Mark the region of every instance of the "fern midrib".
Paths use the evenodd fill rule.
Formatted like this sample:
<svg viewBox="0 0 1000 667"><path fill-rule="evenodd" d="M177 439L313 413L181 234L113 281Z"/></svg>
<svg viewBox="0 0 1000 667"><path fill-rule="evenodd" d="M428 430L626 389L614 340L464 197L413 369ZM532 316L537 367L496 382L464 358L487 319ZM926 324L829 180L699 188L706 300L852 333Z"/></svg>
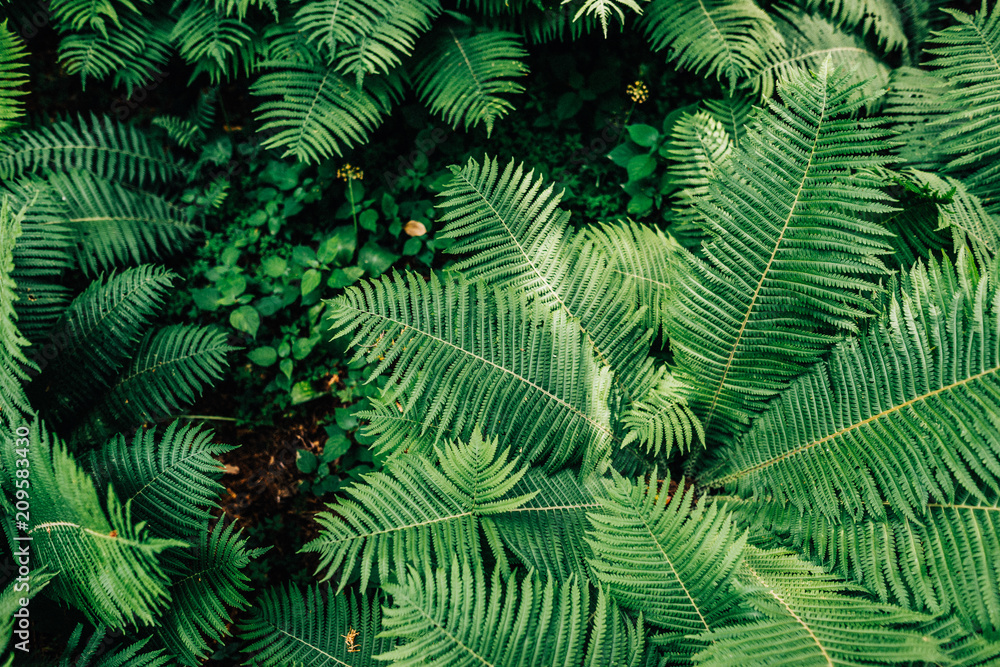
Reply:
<svg viewBox="0 0 1000 667"><path fill-rule="evenodd" d="M297 132L293 141L288 142L289 146L300 147L304 144L308 144L304 137L312 115L327 81L332 73L332 68L327 67L319 86L316 87L316 91L308 110L302 120L299 126L299 131Z"/></svg>
<svg viewBox="0 0 1000 667"><path fill-rule="evenodd" d="M658 540L656 535L647 521L645 515L634 505L630 503L630 507L639 519L646 530L651 540L664 559L673 574L675 579L690 602L692 607L696 612L700 620L706 629L710 631L711 629L694 598L690 593L682 580L668 555ZM627 499L632 500L632 496L630 493Z"/></svg>
<svg viewBox="0 0 1000 667"><path fill-rule="evenodd" d="M438 619L426 613L422 607L411 600L408 596L406 601L410 602L410 608L414 610L421 616L427 620L443 634L467 652L471 656L487 667L497 667L482 657L458 638L448 631L448 629L439 622Z"/></svg>
<svg viewBox="0 0 1000 667"><path fill-rule="evenodd" d="M272 622L268 621L268 624L277 632L285 635L297 642L311 649L335 662L336 664L345 666L346 667L352 667L351 663L347 663L340 660L335 656L323 650L318 646L310 643L287 631L283 628Z"/></svg>
<svg viewBox="0 0 1000 667"><path fill-rule="evenodd" d="M335 544L349 542L356 540L369 538L390 533L451 521L468 516L475 516L475 511L467 511L446 516L406 525L395 526L387 529L364 534L351 534L343 538L325 540L324 543L329 544Z"/></svg>
<svg viewBox="0 0 1000 667"><path fill-rule="evenodd" d="M800 446L753 466L709 482L704 485L708 488L723 486L732 482L746 475L752 474L768 468L792 457L803 453L854 430L864 427L870 423L892 414L899 412L914 404L928 399L1000 371L999 365L958 381L923 394L891 407L853 424L847 426L814 441Z"/></svg>
<svg viewBox="0 0 1000 667"><path fill-rule="evenodd" d="M482 83L476 73L474 68L463 47L459 39L453 29L449 27L448 29L451 36L470 73L471 76L475 82L478 95L483 97L486 94L483 88Z"/></svg>
<svg viewBox="0 0 1000 667"><path fill-rule="evenodd" d="M416 327L384 315L374 313L351 306L342 307L368 317L376 317L404 328L409 328L430 339L452 348L487 365L491 366L511 376L523 384L535 389L540 393L550 398L561 405L591 426L595 430L603 433L616 442L621 442L612 432L580 410L563 399L515 372L457 345Z"/></svg>
<svg viewBox="0 0 1000 667"><path fill-rule="evenodd" d="M698 0L699 6L710 24L713 32L717 35L726 53L727 70L727 74L730 78L731 84L736 77L740 72L735 60L735 56L724 35L704 3L704 0ZM667 0L670 1L678 1L676 0Z"/></svg>
<svg viewBox="0 0 1000 667"><path fill-rule="evenodd" d="M150 272L149 279L139 282L134 289L128 291L116 302L114 306L110 309L90 327L84 330L81 337L83 346L97 329L120 308L122 308L129 304L130 299L137 293L141 291L146 287L163 281L165 283L164 287L169 287L170 281L168 277L164 275L160 275ZM154 301L150 297L148 301Z"/></svg>
<svg viewBox="0 0 1000 667"><path fill-rule="evenodd" d="M582 318L576 316L569 308L558 291L547 279L532 260L508 224L506 220L494 206L492 200L483 192L472 181L465 177L465 171L458 171L457 177L463 180L472 191L476 193L482 203L488 206L495 219L499 221L507 235L535 276L544 285L563 311L576 323L591 347L606 367L614 369L603 352L598 346L582 323ZM622 382L618 372L612 372L612 381L618 386L628 404L633 403L636 399Z"/></svg>
<svg viewBox="0 0 1000 667"><path fill-rule="evenodd" d="M202 349L189 354L177 357L173 357L166 361L158 362L154 364L140 369L131 375L125 376L113 387L112 392L120 390L123 386L148 373L152 373L164 367L176 366L188 360L198 357L210 356L214 353L225 352L225 346L224 342L221 346L217 344L210 348Z"/></svg>
<svg viewBox="0 0 1000 667"><path fill-rule="evenodd" d="M777 594L773 589L748 563L743 563L749 573L757 580L759 584L767 588L767 592L784 607L794 620L803 627L819 649L827 663L827 667L835 667L835 664L823 645L809 626L792 608L782 597Z"/></svg>
<svg viewBox="0 0 1000 667"><path fill-rule="evenodd" d="M753 294L736 338L731 350L717 388L714 393L704 424L704 431L708 433L729 372L750 318L755 309L760 292L783 240L785 234L794 216L805 185L809 178L809 174L816 151L828 106L828 86L825 80L823 86L823 96L819 120L816 127L816 133L811 144L810 153L799 184L780 233L775 243L770 257L762 272L760 280Z"/></svg>
<svg viewBox="0 0 1000 667"><path fill-rule="evenodd" d="M167 167L172 173L178 170L177 165L168 160L118 148L112 148L96 145L74 144L61 144L45 146L23 147L13 150L2 157L15 162L18 155L42 152L55 152L63 150L74 150L99 151L110 154L114 154L137 159L141 161L158 163Z"/></svg>

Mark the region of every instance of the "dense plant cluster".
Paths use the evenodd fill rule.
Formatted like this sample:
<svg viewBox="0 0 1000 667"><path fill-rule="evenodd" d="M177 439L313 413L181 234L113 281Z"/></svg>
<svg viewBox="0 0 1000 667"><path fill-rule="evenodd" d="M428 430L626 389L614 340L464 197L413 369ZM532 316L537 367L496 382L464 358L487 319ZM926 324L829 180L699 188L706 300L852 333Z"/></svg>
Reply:
<svg viewBox="0 0 1000 667"><path fill-rule="evenodd" d="M0 24L0 500L8 570L0 584L0 664L139 666L219 664L277 665L1000 665L1000 140L995 119L1000 89L1000 11L924 0L651 0L535 0L219 1L54 0L43 6L0 0L9 17ZM223 463L241 444L219 442L190 406L226 406L234 413L207 417L262 432L284 419L318 418L324 439L296 450L297 513L321 497L306 539L284 513L248 530L235 517ZM62 75L124 88L130 98L173 62L205 85L184 113L151 112L148 124L94 114L27 118L26 38L53 28ZM645 64L578 71L586 55L558 57L551 66L567 84L555 94L531 87L532 53L553 54L558 44L638 43L670 71ZM298 544L312 571L275 582L268 558L285 543ZM237 128L224 103L238 89L251 96L253 133ZM680 70L704 78L684 95L655 90ZM403 140L387 149L375 139L386 128L402 129ZM39 614L60 608L68 628Z"/></svg>

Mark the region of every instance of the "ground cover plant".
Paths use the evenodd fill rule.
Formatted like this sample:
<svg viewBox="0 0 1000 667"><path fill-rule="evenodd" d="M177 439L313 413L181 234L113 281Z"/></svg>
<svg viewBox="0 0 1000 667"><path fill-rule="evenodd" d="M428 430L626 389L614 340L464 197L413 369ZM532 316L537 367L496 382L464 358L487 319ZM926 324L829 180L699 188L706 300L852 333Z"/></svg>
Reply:
<svg viewBox="0 0 1000 667"><path fill-rule="evenodd" d="M1 664L110 665L1000 665L1000 212L996 102L1000 92L1000 14L994 5L920 1L574 0L569 3L399 0L382 2L15 2L0 8L0 441L5 568L0 586Z"/></svg>

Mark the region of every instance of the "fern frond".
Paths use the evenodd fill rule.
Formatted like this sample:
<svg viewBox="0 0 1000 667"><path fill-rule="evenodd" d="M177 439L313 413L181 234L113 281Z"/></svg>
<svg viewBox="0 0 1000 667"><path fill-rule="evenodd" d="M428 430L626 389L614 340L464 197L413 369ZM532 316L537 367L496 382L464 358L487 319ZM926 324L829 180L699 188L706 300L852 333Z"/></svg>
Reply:
<svg viewBox="0 0 1000 667"><path fill-rule="evenodd" d="M336 55L337 72L356 75L359 87L367 74L386 74L401 63L403 58L413 55L416 39L431 28L431 20L441 12L439 0L395 0L387 14L377 18L366 31L360 32L355 41L340 47ZM299 11L304 11L320 3L315 3Z"/></svg>
<svg viewBox="0 0 1000 667"><path fill-rule="evenodd" d="M44 180L28 178L19 181L0 185L0 197L9 197L13 208L21 211L22 223L22 234L14 249L14 277L16 281L35 280L51 283L61 283L65 272L73 266L73 250L76 240L71 230L64 224L67 216L66 206L52 186Z"/></svg>
<svg viewBox="0 0 1000 667"><path fill-rule="evenodd" d="M283 156L294 156L301 161L314 162L335 155L341 156L343 150L366 141L369 133L375 129L400 93L397 80L390 77L368 77L363 88L358 88L336 73L336 66L323 66L287 60L265 62L262 66L271 70L260 76L251 87L251 94L260 97L281 97L260 104L254 111L257 120L262 123L260 131L270 133L262 146L273 149L284 149Z"/></svg>
<svg viewBox="0 0 1000 667"><path fill-rule="evenodd" d="M855 170L877 167L887 160L877 154L888 146L879 118L857 119L852 114L863 104L858 85L826 61L815 74L798 71L780 88L782 104L768 100L769 113L759 112L739 149L733 151L726 169L712 172L710 195L699 202L701 217L712 239L701 247L705 260L688 255L688 269L677 271L668 330L677 368L673 374L690 388L686 393L690 406L702 420L708 440L731 437L795 376L807 369L836 339L822 332L823 325L855 330L854 318L869 314L872 306L859 292L879 289L869 276L888 273L878 256L888 250L883 227L861 220L859 215L889 211L877 180L862 178Z"/></svg>
<svg viewBox="0 0 1000 667"><path fill-rule="evenodd" d="M770 16L751 0L654 0L649 5L643 21L644 31L654 50L670 49L671 57L682 67L696 73L728 80L730 90L783 55L783 40Z"/></svg>
<svg viewBox="0 0 1000 667"><path fill-rule="evenodd" d="M739 447L728 447L719 454L724 465L705 483L738 491L739 495L767 496L834 518L845 512L856 519L866 515L881 519L891 509L916 522L929 497L936 503L951 504L964 491L985 502L987 489L1000 490L1000 342L1000 326L995 275L977 277L966 253L961 253L957 270L948 262L915 267L889 302L886 316L861 337L840 344L828 359L794 382L764 415L759 416Z"/></svg>
<svg viewBox="0 0 1000 667"><path fill-rule="evenodd" d="M833 23L821 15L808 13L791 5L777 6L775 10L779 17L775 23L783 35L786 53L781 57L769 60L765 66L751 73L750 82L751 89L766 99L772 96L778 82L789 78L794 71L806 68L817 71L828 58L834 67L841 67L845 73L850 73L850 82L861 84L869 108L877 106L879 93L887 87L891 69L880 57L870 51L861 37L841 30Z"/></svg>
<svg viewBox="0 0 1000 667"><path fill-rule="evenodd" d="M252 617L241 622L239 636L247 644L241 651L252 654L252 664L262 667L283 667L290 664L331 664L338 667L377 667L381 664L373 656L391 651L397 643L393 640L377 636L381 626L382 611L379 599L371 599L367 595L350 592L335 595L327 589L311 586L304 589L289 586L265 590L258 599ZM354 650L346 638L351 631L357 632L353 639Z"/></svg>
<svg viewBox="0 0 1000 667"><path fill-rule="evenodd" d="M111 483L119 497L130 502L133 514L137 519L146 522L153 534L194 542L207 524L212 509L224 487L217 481L221 475L221 466L215 457L236 447L213 442L212 432L193 426L180 426L180 421L174 421L161 434L156 428L138 431L130 443L121 434L112 439L99 450L92 451L82 463L100 484Z"/></svg>
<svg viewBox="0 0 1000 667"><path fill-rule="evenodd" d="M71 419L91 404L94 396L110 386L117 373L129 360L158 312L176 275L160 267L145 265L109 277L107 281L96 279L71 303L53 329L53 337L58 337L59 357L48 364L33 381L29 389L33 404L47 415L51 423L57 426Z"/></svg>
<svg viewBox="0 0 1000 667"><path fill-rule="evenodd" d="M1000 495L992 493L985 502L963 492L951 503L931 503L926 506L918 523L890 510L885 518L856 520L846 514L833 520L817 513L803 514L793 507L770 502L733 500L729 503L736 514L750 524L775 536L784 544L823 564L841 576L857 582L876 593L882 601L935 614L953 612L967 630L993 636L1000 632L1000 588L990 583L998 577L992 564L1000 561Z"/></svg>
<svg viewBox="0 0 1000 667"><path fill-rule="evenodd" d="M198 233L199 228L190 222L183 210L152 193L130 189L120 184L97 177L83 170L67 170L50 175L49 182L66 205L66 217L62 224L73 230L79 242L76 252L77 265L87 274L92 274L125 264L137 264L177 252Z"/></svg>
<svg viewBox="0 0 1000 667"><path fill-rule="evenodd" d="M484 524L492 524L505 545L527 569L543 572L563 582L573 575L582 582L588 579L587 561L593 554L585 538L585 532L590 526L585 515L599 506L594 496L599 490L597 481L592 479L582 482L568 469L549 476L536 467L529 469L512 489L512 495L526 499L520 506L511 511L484 519Z"/></svg>
<svg viewBox="0 0 1000 667"><path fill-rule="evenodd" d="M920 632L919 624L928 622L929 618L888 605L871 602L857 595L858 589L787 552L760 550L748 545L735 586L765 618L756 622L715 630L700 637L709 645L694 658L701 665L719 667L793 665L868 665L874 663L938 662L947 660L934 638Z"/></svg>
<svg viewBox="0 0 1000 667"><path fill-rule="evenodd" d="M218 329L206 327L175 325L147 333L131 363L106 393L100 397L84 422L74 430L70 440L75 443L105 440L114 433L139 424L169 415L180 406L192 403L200 394L203 388L221 378L226 362L226 354L234 349L225 343L227 335Z"/></svg>
<svg viewBox="0 0 1000 667"><path fill-rule="evenodd" d="M16 284L11 277L14 269L13 255L16 242L21 234L21 211L12 211L10 199L4 195L0 200L0 345L0 425L12 426L18 418L32 410L23 389L23 382L29 378L23 364L30 364L23 351L29 344L16 326L17 314L13 305L17 297L15 293Z"/></svg>
<svg viewBox="0 0 1000 667"><path fill-rule="evenodd" d="M181 175L186 167L183 163L172 158L158 145L152 143L136 128L126 124L112 122L110 118L91 115L89 122L81 115L75 120L62 120L37 129L22 131L0 144L0 179L9 180L30 173L37 173L50 169L56 172L78 169L100 178L133 182L140 186L146 181L166 181Z"/></svg>
<svg viewBox="0 0 1000 667"><path fill-rule="evenodd" d="M601 248L609 262L606 269L635 284L638 310L645 309L644 327L655 332L665 331L667 314L666 305L671 283L671 272L679 247L675 239L652 226L642 225L630 222L614 224L599 223L585 227L583 233Z"/></svg>
<svg viewBox="0 0 1000 667"><path fill-rule="evenodd" d="M391 366L393 370L383 402L400 400L404 413L426 393L426 409L421 416L425 431L430 428L450 429L456 438L468 439L478 415L490 414L489 422L479 424L487 437L502 433L505 444L522 449L529 461L544 461L549 472L581 459L596 467L615 437L609 426L608 394L611 382L610 373L598 367L579 329L560 310L550 314L549 308L519 291L482 288L460 277L432 275L429 283L412 273L403 278L395 274L351 288L331 304L331 328L338 336L357 331L350 344L360 347L354 358L380 362L369 380Z"/></svg>
<svg viewBox="0 0 1000 667"><path fill-rule="evenodd" d="M127 16L131 13L140 13L142 9L130 0L52 0L50 7L53 16L58 22L62 30L70 29L76 31L93 30L107 36L107 28L109 23L120 28L123 22L119 15ZM142 4L149 4L149 0L138 0Z"/></svg>
<svg viewBox="0 0 1000 667"><path fill-rule="evenodd" d="M164 17L135 14L127 17L120 27L115 28L106 34L91 32L72 32L63 36L59 45L59 61L68 74L80 75L84 89L88 78L93 78L99 81L113 75L112 85L125 85L127 95L156 78L166 76L164 69L170 56L170 21ZM122 118L131 111L121 102L115 102L111 108Z"/></svg>
<svg viewBox="0 0 1000 667"><path fill-rule="evenodd" d="M625 13L623 7L641 16L642 8L633 0L583 0L573 18L574 22L578 20L584 15L599 18L604 36L607 39L608 19L616 15L621 25L625 24ZM562 0L564 4L573 0Z"/></svg>
<svg viewBox="0 0 1000 667"><path fill-rule="evenodd" d="M484 439L475 431L468 443L450 442L443 453L439 451L440 471L427 456L413 455L386 464L386 471L363 476L364 483L352 486L346 492L352 497L329 507L332 513L318 514L317 521L321 527L321 535L306 545L303 550L319 552L319 570L325 570L324 581L338 571L342 571L337 592L341 592L356 570L360 571L362 589L367 587L373 562L377 565L380 581L386 581L391 565L403 566L418 555L431 564L431 549L439 561L449 553L463 553L479 561L479 521L481 517L512 510L531 498L534 494L505 497L526 472L524 468L516 471L518 459L508 462L509 448L498 455L496 439Z"/></svg>
<svg viewBox="0 0 1000 667"><path fill-rule="evenodd" d="M896 0L806 0L801 4L806 11L815 12L819 7L844 30L852 30L859 28L862 35L873 33L877 37L878 45L887 51L908 48L908 41L904 25L904 17Z"/></svg>
<svg viewBox="0 0 1000 667"><path fill-rule="evenodd" d="M568 0L556 6L543 8L531 5L514 11L511 16L500 17L497 21L497 27L522 34L528 42L535 45L558 41L576 40L597 30L598 21L592 14L585 14L574 20L578 10L586 0Z"/></svg>
<svg viewBox="0 0 1000 667"><path fill-rule="evenodd" d="M621 606L643 614L646 621L669 632L657 640L660 645L670 645L673 652L692 652L702 646L689 636L714 629L741 617L738 599L729 586L740 563L746 539L727 513L704 499L694 504L694 487L668 494L669 480L657 480L655 469L648 486L640 480L638 485L613 473L612 479L604 481L603 493L596 495L600 508L587 514L593 528L587 537L595 556L590 563L599 582Z"/></svg>
<svg viewBox="0 0 1000 667"><path fill-rule="evenodd" d="M36 420L31 424L27 457L31 472L31 521L28 533L32 539L32 555L35 566L44 566L57 575L48 586L47 593L80 609L93 623L121 629L132 623L150 625L169 598L166 587L168 580L160 562L162 552L167 548L188 546L184 542L149 537L143 524L133 522L129 505L123 507L110 486L103 500L91 477L73 460L64 443ZM15 454L13 447L6 447L1 452L6 489L14 489ZM7 534L14 535L14 512L8 512L4 521ZM3 435L8 442L15 442L14 432L5 429Z"/></svg>
<svg viewBox="0 0 1000 667"><path fill-rule="evenodd" d="M600 587L595 610L591 617L590 638L587 645L587 655L583 663L584 667L599 667L609 665L625 667L638 667L651 664L646 658L646 640L644 632L644 619L641 613L634 619L622 612L617 604L604 588Z"/></svg>
<svg viewBox="0 0 1000 667"><path fill-rule="evenodd" d="M195 80L200 73L206 73L214 86L224 79L236 76L242 63L243 74L249 74L257 52L256 35L252 27L240 20L229 18L198 0L191 0L189 5L179 17L169 37L186 62L195 65L188 84Z"/></svg>
<svg viewBox="0 0 1000 667"><path fill-rule="evenodd" d="M900 67L892 71L884 113L894 121L894 129L897 133L894 151L907 166L928 171L942 171L948 161L947 146L941 139L942 128L940 123L952 109L952 104L948 99L948 94L954 87L947 81L926 70L912 67Z"/></svg>
<svg viewBox="0 0 1000 667"><path fill-rule="evenodd" d="M497 567L487 583L481 565L472 566L464 559L460 565L456 555L449 567L421 572L411 567L399 583L382 585L392 598L393 605L384 609L382 637L404 639L405 643L376 657L402 667L421 665L435 666L490 665L495 666L579 664L583 658L587 616L590 610L588 586L574 579L559 583L552 579L542 579L530 573L519 582L516 573L504 576Z"/></svg>
<svg viewBox="0 0 1000 667"><path fill-rule="evenodd" d="M407 7L399 8L398 4L404 0L321 0L304 4L294 15L298 30L306 36L307 42L319 50L329 63L340 56L339 48L356 44L363 35L371 34L379 23L401 9L405 11Z"/></svg>
<svg viewBox="0 0 1000 667"><path fill-rule="evenodd" d="M955 87L945 95L955 110L939 122L958 125L946 130L940 135L953 157L949 167L972 170L965 178L990 212L1000 212L1000 162L996 159L1000 151L1000 135L995 122L997 99L1000 94L1000 72L996 66L1000 57L1000 14L995 5L990 12L985 1L974 16L952 9L943 9L958 23L934 34L926 51L937 57L929 63Z"/></svg>
<svg viewBox="0 0 1000 667"><path fill-rule="evenodd" d="M486 157L481 165L471 159L463 169L452 167L453 178L441 194L444 228L437 234L457 241L448 252L473 254L453 266L470 280L481 279L491 285L522 289L578 323L585 338L599 362L614 370L616 387L629 403L641 399L656 382L657 372L648 355L651 333L642 327L642 309L636 310L631 280L609 270L608 261L595 244L582 235L573 236L568 226L569 213L557 207L561 196L553 193L554 187L511 161L501 172L499 162Z"/></svg>
<svg viewBox="0 0 1000 667"><path fill-rule="evenodd" d="M454 128L463 125L465 130L484 123L489 136L496 120L505 115L514 108L510 100L503 96L523 93L524 87L515 80L528 74L528 69L523 60L527 54L521 46L519 35L498 30L471 33L456 26L443 25L435 29L427 39L428 48L418 55L413 70L415 87L422 102Z"/></svg>
<svg viewBox="0 0 1000 667"><path fill-rule="evenodd" d="M670 140L660 152L668 161L666 172L670 187L677 188L672 195L673 211L670 230L682 245L689 248L697 248L707 237L696 202L708 195L710 178L717 169L725 168L734 145L732 137L723 124L708 112L700 111L693 114L686 113L674 123L670 133Z"/></svg>
<svg viewBox="0 0 1000 667"><path fill-rule="evenodd" d="M170 663L170 657L161 649L142 651L150 641L149 637L133 643L126 647L102 651L112 639L108 635L107 628L99 625L78 655L73 655L82 636L83 624L78 624L68 641L59 662L55 664L59 667L161 667ZM92 662L96 656L97 662Z"/></svg>
<svg viewBox="0 0 1000 667"><path fill-rule="evenodd" d="M0 25L0 134L5 133L18 126L23 115L23 103L17 99L27 93L19 88L26 83L28 78L26 74L21 71L27 65L20 60L25 56L27 52L24 44L15 33L8 28L8 20L5 19Z"/></svg>
<svg viewBox="0 0 1000 667"><path fill-rule="evenodd" d="M696 440L704 445L704 432L700 421L693 413L682 396L683 385L670 375L666 375L640 400L629 406L622 416L622 422L628 433L622 442L622 448L634 442L641 443L652 456L668 455L676 448L682 452L689 451Z"/></svg>
<svg viewBox="0 0 1000 667"><path fill-rule="evenodd" d="M243 593L251 590L250 578L244 571L252 560L263 554L267 549L248 549L244 538L234 522L219 520L211 530L204 528L199 542L193 552L172 552L164 558L164 565L172 580L170 588L171 602L169 609L158 622L157 635L180 663L192 667L199 665L208 657L210 644L229 634L230 609L243 610L250 606Z"/></svg>
<svg viewBox="0 0 1000 667"><path fill-rule="evenodd" d="M752 97L737 93L725 95L722 99L706 99L702 101L708 114L710 115L724 127L729 136L730 141L734 147L739 146L744 136L754 108L754 101Z"/></svg>

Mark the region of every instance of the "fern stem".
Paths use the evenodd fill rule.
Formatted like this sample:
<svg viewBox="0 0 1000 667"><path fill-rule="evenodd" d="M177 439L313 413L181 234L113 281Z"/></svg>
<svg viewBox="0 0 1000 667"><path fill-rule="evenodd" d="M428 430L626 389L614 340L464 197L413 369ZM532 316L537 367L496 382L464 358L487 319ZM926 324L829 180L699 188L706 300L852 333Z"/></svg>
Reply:
<svg viewBox="0 0 1000 667"><path fill-rule="evenodd" d="M231 417L218 416L206 415L179 415L175 418L182 419L198 419L218 421L227 421L236 422L238 419Z"/></svg>

